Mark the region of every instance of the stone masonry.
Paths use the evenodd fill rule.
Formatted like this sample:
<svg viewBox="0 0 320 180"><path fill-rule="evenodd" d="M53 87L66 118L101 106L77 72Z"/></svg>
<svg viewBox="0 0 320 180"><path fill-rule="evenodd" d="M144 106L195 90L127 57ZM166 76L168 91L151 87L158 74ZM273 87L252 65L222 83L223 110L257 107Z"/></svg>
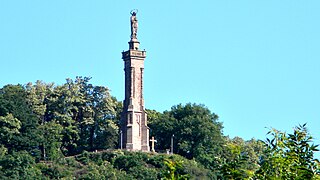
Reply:
<svg viewBox="0 0 320 180"><path fill-rule="evenodd" d="M146 56L146 51L139 50L139 42L136 38L136 36L132 36L129 45L129 50L122 53L122 59L124 60L125 82L125 98L123 104L123 110L121 119L122 143L122 147L128 150L139 151L150 151L149 144L149 128L147 125L147 115L144 108L143 89L144 60Z"/></svg>

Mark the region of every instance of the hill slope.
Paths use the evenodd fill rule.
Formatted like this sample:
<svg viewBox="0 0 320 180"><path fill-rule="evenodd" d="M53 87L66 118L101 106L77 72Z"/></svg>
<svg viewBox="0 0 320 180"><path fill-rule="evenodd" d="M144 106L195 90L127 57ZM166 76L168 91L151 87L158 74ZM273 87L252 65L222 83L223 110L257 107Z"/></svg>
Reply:
<svg viewBox="0 0 320 180"><path fill-rule="evenodd" d="M109 151L93 152L85 152L79 155L62 158L54 162L41 162L34 164L33 169L35 173L34 175L41 179L59 179L63 178L68 179L115 179L170 179L174 178L189 179L211 179L212 175L207 169L205 169L198 163L193 160L188 160L181 156L177 155L158 154L154 153L133 152L116 150L107 150Z"/></svg>

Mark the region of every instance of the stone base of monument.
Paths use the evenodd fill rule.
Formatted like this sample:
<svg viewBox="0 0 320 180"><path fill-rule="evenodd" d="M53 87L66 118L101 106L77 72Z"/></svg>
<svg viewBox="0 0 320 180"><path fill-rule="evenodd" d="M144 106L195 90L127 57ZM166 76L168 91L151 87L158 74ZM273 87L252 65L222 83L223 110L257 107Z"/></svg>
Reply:
<svg viewBox="0 0 320 180"><path fill-rule="evenodd" d="M145 152L149 152L150 151L150 147L146 145L145 146L141 146L141 151Z"/></svg>
<svg viewBox="0 0 320 180"><path fill-rule="evenodd" d="M127 143L126 146L126 150L131 150L132 152L133 148L133 144L131 143Z"/></svg>

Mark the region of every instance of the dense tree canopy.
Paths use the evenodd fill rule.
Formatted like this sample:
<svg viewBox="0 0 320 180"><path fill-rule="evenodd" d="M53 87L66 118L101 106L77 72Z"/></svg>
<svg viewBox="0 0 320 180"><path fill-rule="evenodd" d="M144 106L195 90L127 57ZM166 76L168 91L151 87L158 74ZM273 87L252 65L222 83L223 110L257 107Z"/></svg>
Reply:
<svg viewBox="0 0 320 180"><path fill-rule="evenodd" d="M163 150L163 148L170 149L171 138L173 138L173 152L181 155L190 159L196 158L200 162L213 169L217 167L217 160L222 156L224 140L222 132L222 124L218 120L218 116L215 114L210 112L210 110L203 105L191 104L182 105L181 104L172 107L170 111L166 111L162 114L156 114L153 110L149 113L153 113L151 123L150 121L151 134L154 135L157 140L157 148Z"/></svg>
<svg viewBox="0 0 320 180"><path fill-rule="evenodd" d="M295 128L293 133L289 134L273 129L269 133L270 138L265 141L252 139L247 142L239 137L231 138L223 135L223 124L218 120L218 115L210 111L206 106L199 104L179 104L162 113L155 110L147 110L150 133L157 140L156 150L159 154L119 151L114 149L118 148L120 116L123 104L110 95L107 87L91 85L89 77L78 77L74 80L68 78L63 85L56 85L39 81L22 85L6 85L0 89L0 179L70 179L74 178L83 179L219 179L319 179L319 161L314 158L314 152L318 150L318 145L314 145L312 136L308 132L306 125L302 125ZM173 140L173 155L167 155L163 152L171 149L171 140Z"/></svg>
<svg viewBox="0 0 320 180"><path fill-rule="evenodd" d="M77 154L85 150L91 151L97 149L115 148L118 142L117 134L118 132L116 114L118 102L109 94L109 90L105 87L99 86L94 86L89 83L90 78L77 77L76 80L67 79L65 84L59 86L55 86L51 83L47 84L38 80L35 84L29 83L25 86L17 85L8 85L0 89L0 118L2 137L1 142L9 151L16 150L26 150L35 153L39 159L56 158L62 154L67 155Z"/></svg>

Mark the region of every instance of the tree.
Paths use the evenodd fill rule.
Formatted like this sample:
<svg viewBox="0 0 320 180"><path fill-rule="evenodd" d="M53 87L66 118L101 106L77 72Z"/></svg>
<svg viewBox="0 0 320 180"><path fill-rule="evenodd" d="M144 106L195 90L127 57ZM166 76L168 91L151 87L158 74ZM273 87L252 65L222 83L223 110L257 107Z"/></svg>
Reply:
<svg viewBox="0 0 320 180"><path fill-rule="evenodd" d="M272 178L283 179L311 179L315 177L319 173L318 160L313 157L315 151L319 151L317 150L318 145L314 145L312 136L309 133L306 127L306 123L298 126L294 128L293 134L287 134L284 132L279 131L275 129L272 129L267 133L274 137L270 140L268 137L265 143L266 145L265 155L261 162L261 168L257 171L256 176L257 178L268 179Z"/></svg>
<svg viewBox="0 0 320 180"><path fill-rule="evenodd" d="M118 140L118 128L116 124L116 111L115 109L117 104L116 99L111 96L108 88L101 86L94 86L88 82L91 78L84 77L86 78L77 77L75 81L75 85L79 86L79 91L82 96L83 103L78 106L78 127L80 131L80 139L82 143L83 149L91 151L93 150L100 149L112 148L116 147Z"/></svg>
<svg viewBox="0 0 320 180"><path fill-rule="evenodd" d="M222 161L220 170L221 177L232 179L244 179L253 178L254 172L258 170L260 166L259 165L260 158L263 154L264 147L264 143L261 141L253 139L246 141L239 137L237 137L230 139L226 136L226 142L224 146L224 151L222 157L223 161Z"/></svg>
<svg viewBox="0 0 320 180"><path fill-rule="evenodd" d="M41 142L39 143L39 147L42 153L42 157L45 161L49 156L49 160L56 156L59 152L60 145L58 148L57 145L61 143L61 138L52 138L60 136L60 131L51 129L54 127L60 129L56 123L48 116L48 109L47 111L49 97L52 95L54 88L53 90L54 83L47 84L43 82L38 80L34 86L32 83L28 83L25 87L27 95L27 101L33 113L37 118L39 126L39 130L41 138ZM55 146L55 148L51 147ZM49 150L46 149L49 148Z"/></svg>
<svg viewBox="0 0 320 180"><path fill-rule="evenodd" d="M44 124L40 127L40 129L42 132L42 147L46 149L46 154L44 154L44 160L51 160L51 161L55 160L59 158L63 155L60 149L62 142L62 134L61 134L63 127L59 124L56 123L52 121L51 121Z"/></svg>
<svg viewBox="0 0 320 180"><path fill-rule="evenodd" d="M115 98L110 95L108 88L101 86L94 86L88 82L92 79L88 77L78 77L74 80L68 78L66 83L60 86L56 86L46 99L46 106L45 121L47 122L52 121L62 126L62 140L61 148L64 155L73 155L81 152L84 150L91 151L97 149L111 148L116 147L119 138L117 137L118 131L116 111L117 102Z"/></svg>
<svg viewBox="0 0 320 180"><path fill-rule="evenodd" d="M174 152L190 159L196 159L208 167L215 168L216 160L221 154L223 147L224 140L222 134L222 123L218 121L218 116L210 111L208 108L203 105L190 104L173 106L170 111L166 111L162 114L157 114L150 124L151 131L156 137L158 141L157 146L168 149L170 148L170 139L174 133Z"/></svg>
<svg viewBox="0 0 320 180"><path fill-rule="evenodd" d="M167 169L166 173L163 175L165 175L164 179L167 180L187 180L189 178L188 174L181 175L178 171L182 169L183 169L183 162L181 161L177 161L175 162L169 159L165 159L164 162L165 165Z"/></svg>
<svg viewBox="0 0 320 180"><path fill-rule="evenodd" d="M52 83L47 84L43 82L38 80L34 86L32 83L28 83L25 88L27 93L27 99L28 103L32 109L32 113L36 115L38 118L39 122L42 126L45 122L49 120L49 118L47 115L47 110L49 97L51 96L54 90L54 84Z"/></svg>
<svg viewBox="0 0 320 180"><path fill-rule="evenodd" d="M83 97L79 90L80 89L71 79L67 79L65 84L58 86L54 87L52 94L48 97L46 115L46 122L52 121L62 126L62 143L60 148L64 155L72 155L78 153L78 141L80 138L80 132L78 128L78 122L79 106L84 103Z"/></svg>
<svg viewBox="0 0 320 180"><path fill-rule="evenodd" d="M1 120L6 120L10 119L10 122L16 124L13 126L19 127L20 123L19 133L15 133L10 141L6 146L9 152L16 151L25 150L33 154L34 157L40 155L38 146L41 139L40 134L39 127L36 116L32 112L32 110L29 105L27 99L27 94L23 86L19 85L7 85L0 89L0 115L7 118Z"/></svg>
<svg viewBox="0 0 320 180"><path fill-rule="evenodd" d="M1 179L40 179L41 172L39 169L35 168L35 161L34 159L28 152L24 151L20 151L18 152L14 152L6 156L0 160L1 167L0 178Z"/></svg>
<svg viewBox="0 0 320 180"><path fill-rule="evenodd" d="M224 152L222 158L223 156L223 161L219 171L221 178L230 179L248 179L252 177L257 167L258 159L256 159L257 155L255 151L252 146L253 143L256 142L255 140L245 141L241 138L240 137L236 137L232 139L226 138L226 142Z"/></svg>
<svg viewBox="0 0 320 180"><path fill-rule="evenodd" d="M16 118L14 118L12 114L9 114L5 116L0 116L0 143L3 144L8 145L8 144L13 137L14 135L19 134L19 130L21 127L21 122Z"/></svg>
<svg viewBox="0 0 320 180"><path fill-rule="evenodd" d="M148 118L148 120L151 119L148 122L148 126L150 127L150 135L155 137L157 141L156 145L155 143L156 149L161 150L170 149L170 140L172 136L174 133L174 127L176 123L176 120L167 113L163 114L161 113L157 113L157 112L153 110L154 111L147 110Z"/></svg>

